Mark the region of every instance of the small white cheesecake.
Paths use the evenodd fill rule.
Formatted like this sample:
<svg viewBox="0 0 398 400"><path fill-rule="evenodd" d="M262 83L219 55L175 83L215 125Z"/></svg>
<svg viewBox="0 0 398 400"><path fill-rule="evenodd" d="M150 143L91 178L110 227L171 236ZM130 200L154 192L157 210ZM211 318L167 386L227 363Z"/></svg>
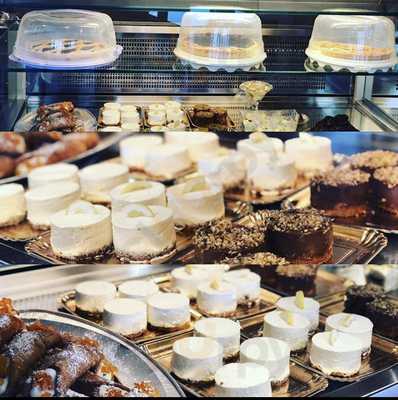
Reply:
<svg viewBox="0 0 398 400"><path fill-rule="evenodd" d="M154 282L147 280L130 280L132 281L127 281L119 285L118 289L119 297L122 298L129 298L138 300L142 301L146 303L149 298L153 295L159 292L159 288Z"/></svg>
<svg viewBox="0 0 398 400"><path fill-rule="evenodd" d="M186 295L171 293L157 293L150 297L147 302L148 308L148 322L152 327L167 330L176 330L184 328L190 321L190 314L189 299Z"/></svg>
<svg viewBox="0 0 398 400"><path fill-rule="evenodd" d="M0 227L4 227L17 225L25 219L26 215L26 203L24 189L22 185L18 184L5 184L0 186Z"/></svg>
<svg viewBox="0 0 398 400"><path fill-rule="evenodd" d="M245 305L252 305L260 300L261 285L261 278L257 273L252 272L248 269L240 269L236 270L230 271L224 275L223 280L233 285L236 289L238 297L238 304Z"/></svg>
<svg viewBox="0 0 398 400"><path fill-rule="evenodd" d="M240 336L241 328L238 322L225 318L202 318L195 323L194 330L196 336L207 337L214 339L223 347L223 358L227 361L235 358L239 355L240 343Z"/></svg>
<svg viewBox="0 0 398 400"><path fill-rule="evenodd" d="M268 397L272 397L272 392L270 379L268 370L264 366L253 363L232 363L224 366L217 371L215 377L216 384L215 391L216 396L221 397L238 397L242 398L251 397L256 397L261 398Z"/></svg>
<svg viewBox="0 0 398 400"><path fill-rule="evenodd" d="M202 283L208 282L211 280L211 276L206 270L196 269L189 266L181 268L176 268L171 271L171 285L174 289L183 294L187 296L191 299L196 299L197 295L197 287Z"/></svg>
<svg viewBox="0 0 398 400"><path fill-rule="evenodd" d="M186 337L188 338L179 339L174 342L173 347L171 363L171 369L174 374L181 379L193 383L208 383L214 381L214 377L217 370L222 367L223 353L223 348L216 340L204 337Z"/></svg>
<svg viewBox="0 0 398 400"><path fill-rule="evenodd" d="M312 365L327 375L343 377L350 377L356 374L360 370L361 366L363 343L359 338L347 333L335 331L316 333L312 338L312 342L310 348L310 361Z"/></svg>
<svg viewBox="0 0 398 400"><path fill-rule="evenodd" d="M33 169L28 176L28 184L29 188L33 188L39 186L45 185L51 183L61 183L72 182L79 183L78 168L76 165L64 163L57 163Z"/></svg>
<svg viewBox="0 0 398 400"><path fill-rule="evenodd" d="M265 153L269 155L275 155L282 154L284 149L284 144L281 139L268 137L265 133L261 132L255 132L250 134L248 139L239 140L237 143L237 150L242 154L243 154L248 161L253 158L260 153Z"/></svg>
<svg viewBox="0 0 398 400"><path fill-rule="evenodd" d="M288 311L280 311L276 310L265 314L263 330L263 336L275 338L286 341L289 345L291 351L300 351L305 349L307 345L310 327L310 322L306 317L301 314L296 313L292 313Z"/></svg>
<svg viewBox="0 0 398 400"><path fill-rule="evenodd" d="M107 302L116 298L117 291L115 286L111 283L104 281L86 281L77 285L75 289L75 297L76 309L81 312L93 314L102 314L104 310L104 306Z"/></svg>
<svg viewBox="0 0 398 400"><path fill-rule="evenodd" d="M289 363L290 353L290 348L287 342L275 338L267 337L250 338L242 343L240 351L240 361L243 363L250 362L260 364L267 368L269 372L272 385L278 386L284 384L288 378L290 373L290 367Z"/></svg>
<svg viewBox="0 0 398 400"><path fill-rule="evenodd" d="M103 321L105 327L122 335L132 337L136 337L143 334L147 328L147 308L146 303L138 300L123 298L119 298L108 301L104 306Z"/></svg>

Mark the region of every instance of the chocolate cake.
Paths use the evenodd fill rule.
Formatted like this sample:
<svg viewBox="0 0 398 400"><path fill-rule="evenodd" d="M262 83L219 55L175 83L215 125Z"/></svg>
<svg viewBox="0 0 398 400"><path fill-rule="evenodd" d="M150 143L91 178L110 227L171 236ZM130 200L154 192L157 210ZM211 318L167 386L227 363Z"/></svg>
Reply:
<svg viewBox="0 0 398 400"><path fill-rule="evenodd" d="M225 109L217 107L211 107L205 104L194 105L194 109L190 111L190 116L193 124L199 127L203 127L210 128L213 126L227 126L227 112Z"/></svg>
<svg viewBox="0 0 398 400"><path fill-rule="evenodd" d="M294 295L297 291L302 290L306 296L311 296L315 295L315 280L318 266L312 265L286 265L284 266L278 266L276 269L276 288L285 293L289 295Z"/></svg>
<svg viewBox="0 0 398 400"><path fill-rule="evenodd" d="M348 115L340 114L335 116L327 116L318 122L310 131L358 131L349 121Z"/></svg>
<svg viewBox="0 0 398 400"><path fill-rule="evenodd" d="M377 298L371 302L366 304L365 310L366 312L366 316L373 322L374 326L376 332L384 336L397 340L398 338L398 304L390 300L381 298Z"/></svg>
<svg viewBox="0 0 398 400"><path fill-rule="evenodd" d="M384 290L380 287L373 284L368 284L364 286L360 286L354 285L348 288L346 292L345 308L345 312L357 314L367 316L367 304L375 300L380 298L384 298Z"/></svg>
<svg viewBox="0 0 398 400"><path fill-rule="evenodd" d="M326 215L331 217L346 218L355 218L364 216L370 213L369 202L370 181L371 175L361 170L339 169L331 170L325 174L315 177L311 183L311 205Z"/></svg>
<svg viewBox="0 0 398 400"><path fill-rule="evenodd" d="M372 184L374 197L374 207L378 210L389 214L391 217L398 218L398 167L387 167L378 169L374 172Z"/></svg>
<svg viewBox="0 0 398 400"><path fill-rule="evenodd" d="M366 172L371 173L375 172L376 169L381 168L398 166L398 153L390 151L378 150L374 151L369 151L361 153L356 154L351 157L350 164L353 169L360 169Z"/></svg>

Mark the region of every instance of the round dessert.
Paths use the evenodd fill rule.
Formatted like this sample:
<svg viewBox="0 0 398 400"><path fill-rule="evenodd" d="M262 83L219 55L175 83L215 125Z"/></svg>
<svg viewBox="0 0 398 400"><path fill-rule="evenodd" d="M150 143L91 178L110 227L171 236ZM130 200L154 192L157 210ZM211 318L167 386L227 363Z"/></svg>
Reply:
<svg viewBox="0 0 398 400"><path fill-rule="evenodd" d="M129 177L129 172L127 166L114 163L100 163L98 164L91 165L82 169L79 174L82 193L82 198L93 203L109 205L111 201L110 195L110 191L117 186L127 182Z"/></svg>
<svg viewBox="0 0 398 400"><path fill-rule="evenodd" d="M51 247L55 255L63 259L74 260L79 260L92 259L105 253L112 245L112 235L111 214L109 209L103 206L95 205L85 201L76 201L65 209L54 214L50 217L51 231L50 237Z"/></svg>
<svg viewBox="0 0 398 400"><path fill-rule="evenodd" d="M23 186L19 184L4 184L0 186L0 227L4 227L17 225L25 219L26 215L26 204L24 190Z"/></svg>
<svg viewBox="0 0 398 400"><path fill-rule="evenodd" d="M186 337L188 338L179 339L174 342L171 361L171 371L179 378L184 381L191 383L209 383L214 381L214 377L217 370L222 367L223 348L216 340L204 337Z"/></svg>
<svg viewBox="0 0 398 400"><path fill-rule="evenodd" d="M362 351L362 341L356 337L350 334L334 331L318 333L312 337L309 356L311 365L321 371L326 375L342 377L351 377L358 373L361 367Z"/></svg>
<svg viewBox="0 0 398 400"><path fill-rule="evenodd" d="M71 204L80 199L80 189L78 183L53 183L46 185L36 187L27 191L25 194L27 209L27 217L29 221L35 228L44 230L50 228L50 217L57 212L66 208Z"/></svg>
<svg viewBox="0 0 398 400"><path fill-rule="evenodd" d="M371 176L367 173L360 170L352 170L345 168L341 168L332 170L325 174L314 178L311 183L311 205L315 208L322 211L323 214L333 217L345 218L354 217L360 217L366 215L370 212L369 205L370 180Z"/></svg>
<svg viewBox="0 0 398 400"><path fill-rule="evenodd" d="M303 132L299 134L299 138L288 139L285 143L286 154L295 161L297 170L305 175L310 174L314 174L326 171L332 167L333 160L333 156L331 142L329 138L318 136L313 136L307 133Z"/></svg>
<svg viewBox="0 0 398 400"><path fill-rule="evenodd" d="M171 132L165 132L165 139L166 143L186 146L188 149L189 155L193 163L204 157L207 157L211 155L216 155L219 149L219 138L215 133L211 132L183 132L173 131Z"/></svg>
<svg viewBox="0 0 398 400"><path fill-rule="evenodd" d="M319 324L319 314L320 306L319 302L311 298L304 297L304 293L301 291L297 292L295 297L283 297L278 300L276 304L278 310L284 311L288 311L296 313L301 314L307 318L310 322L310 330L313 331L317 329Z"/></svg>
<svg viewBox="0 0 398 400"><path fill-rule="evenodd" d="M131 124L139 126L140 121L140 117L137 111L136 110L132 112L130 111L121 111L121 116L120 114L121 120L121 124Z"/></svg>
<svg viewBox="0 0 398 400"><path fill-rule="evenodd" d="M238 397L242 398L251 397L256 397L261 398L268 397L272 397L272 391L268 369L261 365L253 363L232 363L224 366L217 371L215 377L216 384L215 391L217 397Z"/></svg>
<svg viewBox="0 0 398 400"><path fill-rule="evenodd" d="M147 261L162 257L168 257L174 252L176 244L176 236L173 219L172 211L166 207L156 206L145 206L138 204L132 204L125 207L121 210L112 214L113 235L113 239L116 256L122 260L129 260L130 262Z"/></svg>
<svg viewBox="0 0 398 400"><path fill-rule="evenodd" d="M379 168L393 167L398 166L398 153L390 151L378 150L373 151L369 151L361 153L355 154L351 157L350 162L352 169L360 169L366 172L371 174Z"/></svg>
<svg viewBox="0 0 398 400"><path fill-rule="evenodd" d="M211 275L206 271L202 269L194 268L191 266L187 266L184 268L177 268L171 271L171 285L174 289L192 299L196 299L197 293L197 288L200 284L211 280Z"/></svg>
<svg viewBox="0 0 398 400"><path fill-rule="evenodd" d="M193 269L200 270L205 272L210 276L210 280L212 281L217 280L221 280L224 275L225 272L229 269L229 265L225 264L188 264L185 266Z"/></svg>
<svg viewBox="0 0 398 400"><path fill-rule="evenodd" d="M237 143L237 150L244 155L248 162L259 154L266 154L270 155L282 154L284 149L284 145L283 141L277 138L270 138L265 134L261 132L255 132L250 134L248 139L239 140Z"/></svg>
<svg viewBox="0 0 398 400"><path fill-rule="evenodd" d="M326 319L325 328L326 331L331 331L335 330L340 332L347 333L360 339L362 343L362 356L365 357L370 353L372 341L373 323L367 318L359 315L353 314L343 313L339 313L330 316Z"/></svg>
<svg viewBox="0 0 398 400"><path fill-rule="evenodd" d="M287 311L279 311L277 310L267 313L264 318L263 335L265 337L270 337L282 340L288 343L291 351L300 351L306 349L310 327L310 322L307 318L300 314Z"/></svg>
<svg viewBox="0 0 398 400"><path fill-rule="evenodd" d="M373 175L372 190L375 197L373 201L376 208L380 211L387 213L387 215L398 219L398 167L388 167L386 168L380 168L375 171Z"/></svg>
<svg viewBox="0 0 398 400"><path fill-rule="evenodd" d="M150 109L147 112L147 118L149 125L154 126L160 126L166 124L166 112L162 110L158 110Z"/></svg>
<svg viewBox="0 0 398 400"><path fill-rule="evenodd" d="M127 281L119 285L118 289L119 297L122 298L129 298L142 301L146 303L149 298L153 295L159 293L159 288L154 282L146 280L130 280L132 281Z"/></svg>
<svg viewBox="0 0 398 400"><path fill-rule="evenodd" d="M121 210L126 206L130 204L155 205L166 207L166 203L165 186L159 182L143 181L136 181L125 183L114 188L110 193L112 209L112 212L116 212Z"/></svg>
<svg viewBox="0 0 398 400"><path fill-rule="evenodd" d="M287 382L290 372L290 350L289 345L285 341L269 337L258 337L249 339L242 343L240 351L240 362L244 363L248 362L260 364L267 368L270 374L271 382L273 386L280 386Z"/></svg>
<svg viewBox="0 0 398 400"><path fill-rule="evenodd" d="M38 186L45 185L51 183L59 183L72 182L79 183L78 171L78 167L76 165L64 163L59 163L57 164L53 164L33 169L28 175L28 182L29 188L33 188Z"/></svg>
<svg viewBox="0 0 398 400"><path fill-rule="evenodd" d="M119 110L109 109L103 109L101 113L102 123L105 125L111 125L111 126L115 125L115 126L119 124L120 122L120 112Z"/></svg>
<svg viewBox="0 0 398 400"><path fill-rule="evenodd" d="M155 329L166 331L174 331L183 329L189 325L190 321L190 316L189 299L186 295L171 293L158 293L151 296L147 301L148 311L148 323Z"/></svg>
<svg viewBox="0 0 398 400"><path fill-rule="evenodd" d="M302 290L307 296L314 296L316 291L315 279L317 274L318 266L316 265L278 265L275 271L275 283L277 288L283 292L290 294L295 294L298 290Z"/></svg>
<svg viewBox="0 0 398 400"><path fill-rule="evenodd" d="M217 281L203 283L199 286L197 292L197 303L199 311L205 315L217 317L228 317L235 314L237 307L237 292L234 286L228 283Z"/></svg>
<svg viewBox="0 0 398 400"><path fill-rule="evenodd" d="M150 152L148 152L145 158L144 168L146 173L151 176L164 179L172 179L176 177L180 174L190 169L192 165L187 148L183 146L171 144L165 144L159 146L153 147Z"/></svg>
<svg viewBox="0 0 398 400"><path fill-rule="evenodd" d="M194 326L194 332L196 336L208 337L216 340L223 348L223 358L225 362L235 360L239 354L240 344L240 334L241 328L239 323L229 319L223 318L204 318L197 321Z"/></svg>
<svg viewBox="0 0 398 400"><path fill-rule="evenodd" d="M379 286L372 284L368 284L364 286L358 285L353 285L349 287L346 291L345 300L344 307L345 305L345 312L367 316L367 304L375 300L380 298L384 298L384 290Z"/></svg>
<svg viewBox="0 0 398 400"><path fill-rule="evenodd" d="M223 192L221 187L212 185L208 183L202 178L195 178L187 182L172 186L167 189L168 206L172 209L174 217L175 224L182 227L191 228L196 227L205 223L222 218L225 214L225 210Z"/></svg>
<svg viewBox="0 0 398 400"><path fill-rule="evenodd" d="M120 152L120 156L123 164L127 165L131 170L136 170L143 171L144 169L146 156L154 147L162 144L163 140L160 136L154 135L135 135L126 139L122 140L119 145Z"/></svg>
<svg viewBox="0 0 398 400"><path fill-rule="evenodd" d="M228 272L224 275L224 280L234 286L237 292L238 300L238 304L248 306L252 306L258 303L260 299L261 285L261 279L260 275L250 271L249 269L241 269Z"/></svg>
<svg viewBox="0 0 398 400"><path fill-rule="evenodd" d="M105 110L109 110L120 111L122 106L120 103L114 102L107 102L106 104L105 102L103 106Z"/></svg>
<svg viewBox="0 0 398 400"><path fill-rule="evenodd" d="M134 338L143 334L147 328L147 308L145 303L137 300L126 298L120 298L118 299L114 299L104 304L103 323L105 327L117 333L130 338Z"/></svg>
<svg viewBox="0 0 398 400"><path fill-rule="evenodd" d="M76 312L84 316L96 319L100 319L104 310L104 305L109 301L115 299L117 292L116 287L111 283L103 281L86 281L77 285L75 289L75 296Z"/></svg>

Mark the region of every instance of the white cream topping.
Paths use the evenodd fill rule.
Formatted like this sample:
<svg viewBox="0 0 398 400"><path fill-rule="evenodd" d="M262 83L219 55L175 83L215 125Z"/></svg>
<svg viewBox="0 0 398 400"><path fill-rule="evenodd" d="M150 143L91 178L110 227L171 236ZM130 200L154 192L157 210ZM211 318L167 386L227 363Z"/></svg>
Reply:
<svg viewBox="0 0 398 400"><path fill-rule="evenodd" d="M265 153L269 155L278 155L282 154L284 149L284 145L283 141L277 138L271 138L261 132L255 132L250 135L248 139L239 140L237 143L237 149L248 161L254 157L259 153Z"/></svg>
<svg viewBox="0 0 398 400"><path fill-rule="evenodd" d="M104 304L116 297L116 287L111 283L103 281L87 281L81 283L76 286L75 291L75 302L77 307L84 311L91 312L98 312L102 313L104 308Z"/></svg>
<svg viewBox="0 0 398 400"><path fill-rule="evenodd" d="M72 182L79 183L78 171L78 167L76 165L64 163L57 163L33 169L28 176L28 182L29 188L33 188L38 186L45 185L51 183L57 183Z"/></svg>
<svg viewBox="0 0 398 400"><path fill-rule="evenodd" d="M223 279L227 282L233 285L236 289L238 297L238 303L246 304L249 301L255 301L259 299L260 295L261 288L260 284L261 282L261 278L258 274L254 273L247 269L240 269L238 270L234 270L226 273Z"/></svg>
<svg viewBox="0 0 398 400"><path fill-rule="evenodd" d="M178 290L181 293L187 296L191 299L195 299L197 295L197 288L199 284L212 280L210 274L203 270L191 268L187 266L184 268L177 268L171 271L171 284L173 288Z"/></svg>
<svg viewBox="0 0 398 400"><path fill-rule="evenodd" d="M0 186L0 225L7 225L13 223L17 223L23 220L25 216L26 212L26 204L23 185L18 184L5 184Z"/></svg>
<svg viewBox="0 0 398 400"><path fill-rule="evenodd" d="M159 288L154 282L146 280L133 280L122 283L118 288L119 298L129 298L139 300L146 302L151 296L159 292Z"/></svg>
<svg viewBox="0 0 398 400"><path fill-rule="evenodd" d="M166 122L166 112L163 110L155 110L152 109L148 110L148 123L151 125L164 125Z"/></svg>
<svg viewBox="0 0 398 400"><path fill-rule="evenodd" d="M234 286L228 283L223 282L219 282L217 286L207 282L198 286L197 298L197 302L199 309L209 315L218 316L227 313L231 313L237 310L237 292Z"/></svg>
<svg viewBox="0 0 398 400"><path fill-rule="evenodd" d="M55 383L57 374L55 370L51 368L47 368L49 369L41 370L33 372L33 382L30 393L30 397L36 398L37 397L53 397L55 393ZM40 382L35 381L35 376L37 373L41 375L46 373L47 378L50 380L51 384L51 388L45 387L44 388L39 386ZM44 385L47 386L47 380ZM32 381L32 378L28 378L31 379Z"/></svg>

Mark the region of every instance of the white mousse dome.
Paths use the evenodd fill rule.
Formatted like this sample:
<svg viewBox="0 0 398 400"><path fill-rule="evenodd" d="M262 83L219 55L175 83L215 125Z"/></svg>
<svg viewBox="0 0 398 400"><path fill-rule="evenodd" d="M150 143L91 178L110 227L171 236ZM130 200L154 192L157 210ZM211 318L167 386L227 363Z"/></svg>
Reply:
<svg viewBox="0 0 398 400"><path fill-rule="evenodd" d="M16 225L24 220L26 215L26 204L24 190L23 186L19 184L5 184L0 186L0 227Z"/></svg>
<svg viewBox="0 0 398 400"><path fill-rule="evenodd" d="M127 281L122 283L118 288L119 298L129 298L138 300L146 302L151 296L159 292L159 288L154 282L147 280L133 280Z"/></svg>
<svg viewBox="0 0 398 400"><path fill-rule="evenodd" d="M36 168L29 173L28 178L28 182L29 188L33 188L38 186L45 185L51 183L59 183L72 182L79 183L78 168L76 165L64 163L57 163Z"/></svg>
<svg viewBox="0 0 398 400"><path fill-rule="evenodd" d="M243 154L248 161L260 153L265 153L269 155L279 155L283 153L284 148L284 144L282 140L275 138L268 137L265 133L261 132L255 132L250 134L248 139L242 139L237 142L237 150L242 154Z"/></svg>
<svg viewBox="0 0 398 400"><path fill-rule="evenodd" d="M81 310L86 312L93 313L102 313L104 309L104 305L110 300L113 300L116 296L117 291L115 286L111 283L103 281L86 281L77 285L75 289L75 299L76 307Z"/></svg>

